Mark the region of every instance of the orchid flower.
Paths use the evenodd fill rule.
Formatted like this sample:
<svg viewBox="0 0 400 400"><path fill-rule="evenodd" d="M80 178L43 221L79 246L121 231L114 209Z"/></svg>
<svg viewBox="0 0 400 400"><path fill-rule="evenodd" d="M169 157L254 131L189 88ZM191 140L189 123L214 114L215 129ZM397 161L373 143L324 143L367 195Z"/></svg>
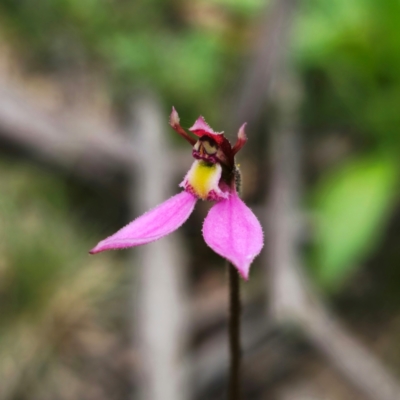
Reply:
<svg viewBox="0 0 400 400"><path fill-rule="evenodd" d="M237 192L240 180L240 175L234 159L236 154L246 143L245 124L239 129L237 140L233 148L222 132L214 132L202 117L198 118L193 126L189 129L198 139L193 138L181 126L178 114L173 107L170 119L170 124L172 128L193 146L192 155L196 159L180 185L183 191L139 217L111 236L101 241L89 252L93 254L108 250L126 248L153 242L165 236L179 228L190 216L198 199L211 201L215 203L204 220L203 229L203 237L208 246L235 266L243 278L247 280L251 263L260 252L263 246L263 234L261 226L256 217L240 198Z"/></svg>

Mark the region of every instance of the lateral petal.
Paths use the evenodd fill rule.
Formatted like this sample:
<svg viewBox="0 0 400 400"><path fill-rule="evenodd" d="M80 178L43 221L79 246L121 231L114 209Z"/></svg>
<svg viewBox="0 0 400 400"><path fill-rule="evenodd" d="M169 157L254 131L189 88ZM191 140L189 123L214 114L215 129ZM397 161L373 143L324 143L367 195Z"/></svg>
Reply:
<svg viewBox="0 0 400 400"><path fill-rule="evenodd" d="M183 191L151 210L142 215L111 236L98 243L96 247L91 250L90 254L98 253L106 250L127 248L144 244L157 240L165 236L179 228L188 218L193 211L197 198L188 192Z"/></svg>
<svg viewBox="0 0 400 400"><path fill-rule="evenodd" d="M248 279L250 265L254 259L260 252L263 246L263 234L261 226L258 220L254 214L238 196L237 192L233 192L228 199L217 202L210 210L203 224L203 236L208 246L210 247L217 253L231 262L238 270L241 276L246 280Z"/></svg>

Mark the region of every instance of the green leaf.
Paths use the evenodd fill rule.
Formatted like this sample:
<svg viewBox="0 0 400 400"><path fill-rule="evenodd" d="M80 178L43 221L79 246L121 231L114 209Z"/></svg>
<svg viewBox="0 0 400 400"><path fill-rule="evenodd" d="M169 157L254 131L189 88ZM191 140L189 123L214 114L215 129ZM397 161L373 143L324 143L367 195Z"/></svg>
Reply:
<svg viewBox="0 0 400 400"><path fill-rule="evenodd" d="M360 264L362 260L376 248L382 235L396 192L397 172L396 165L390 158L379 156L354 159L329 174L317 185L314 196L314 206L317 217L316 230L316 242L312 255L317 280L327 289L337 288Z"/></svg>

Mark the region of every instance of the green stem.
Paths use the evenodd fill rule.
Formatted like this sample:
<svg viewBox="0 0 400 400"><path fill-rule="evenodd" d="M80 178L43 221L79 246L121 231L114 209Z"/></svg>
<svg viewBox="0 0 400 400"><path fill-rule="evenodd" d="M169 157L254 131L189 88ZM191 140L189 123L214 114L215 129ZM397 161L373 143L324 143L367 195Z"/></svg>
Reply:
<svg viewBox="0 0 400 400"><path fill-rule="evenodd" d="M240 392L241 388L240 381L240 365L241 359L240 336L240 320L241 314L240 291L240 287L239 274L229 261L227 263L229 278L229 294L230 302L229 325L229 339L230 361L228 396L228 400L239 400L241 397Z"/></svg>

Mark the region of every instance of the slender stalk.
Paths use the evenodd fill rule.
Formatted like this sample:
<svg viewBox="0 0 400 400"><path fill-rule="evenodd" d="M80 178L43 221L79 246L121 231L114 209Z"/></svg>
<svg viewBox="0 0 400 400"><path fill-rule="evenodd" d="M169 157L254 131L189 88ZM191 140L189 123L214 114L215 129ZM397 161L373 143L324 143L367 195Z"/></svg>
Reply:
<svg viewBox="0 0 400 400"><path fill-rule="evenodd" d="M240 393L241 389L240 380L240 365L241 359L240 336L240 320L241 314L240 291L239 275L237 271L228 260L227 265L229 277L229 295L230 299L229 324L229 339L230 361L229 381L228 392L228 400L239 400L241 397Z"/></svg>

